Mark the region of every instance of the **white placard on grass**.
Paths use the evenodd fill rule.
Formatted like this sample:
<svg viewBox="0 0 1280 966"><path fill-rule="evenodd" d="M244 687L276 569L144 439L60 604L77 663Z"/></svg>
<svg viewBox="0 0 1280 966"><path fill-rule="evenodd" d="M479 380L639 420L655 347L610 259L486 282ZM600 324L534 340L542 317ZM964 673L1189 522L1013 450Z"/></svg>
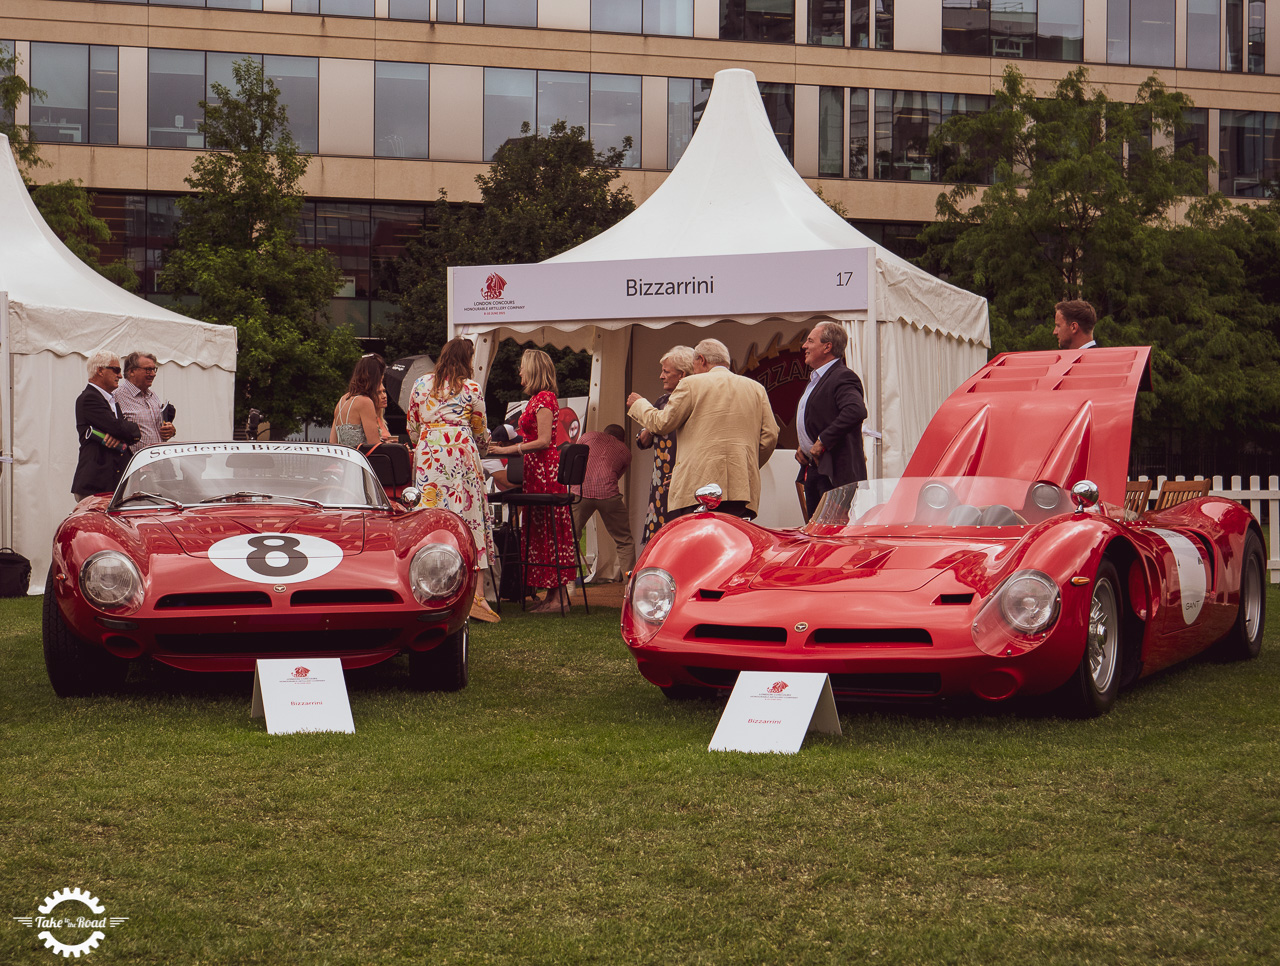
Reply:
<svg viewBox="0 0 1280 966"><path fill-rule="evenodd" d="M304 732L336 732L351 733L355 731L341 660L337 658L300 657L295 659L259 659L256 664L251 718L264 717L269 735Z"/></svg>
<svg viewBox="0 0 1280 966"><path fill-rule="evenodd" d="M725 751L797 753L809 731L838 735L842 733L828 674L824 673L801 672L741 671L709 746L709 751Z"/></svg>

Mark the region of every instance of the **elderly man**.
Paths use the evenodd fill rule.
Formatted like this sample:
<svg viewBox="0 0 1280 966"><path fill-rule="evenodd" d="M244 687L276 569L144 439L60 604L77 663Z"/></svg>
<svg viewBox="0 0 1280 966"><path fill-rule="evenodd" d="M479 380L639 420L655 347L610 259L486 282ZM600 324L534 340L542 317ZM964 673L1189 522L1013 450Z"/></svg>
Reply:
<svg viewBox="0 0 1280 966"><path fill-rule="evenodd" d="M806 515L811 518L823 494L836 487L868 478L860 427L867 414L860 377L843 362L848 339L842 326L833 322L822 322L814 327L803 345L806 363L811 367L810 381L798 405L796 422L799 445L795 456L803 468Z"/></svg>
<svg viewBox="0 0 1280 966"><path fill-rule="evenodd" d="M129 448L134 452L142 447L171 439L175 433L175 426L163 417L163 408L158 396L151 390L158 368L155 355L143 352L134 352L125 357L123 367L124 382L112 394L122 415L136 423L141 433L141 439Z"/></svg>
<svg viewBox="0 0 1280 966"><path fill-rule="evenodd" d="M92 494L114 491L130 458L128 445L138 441L141 434L136 424L122 417L113 396L121 377L120 359L115 354L102 350L95 353L87 363L88 384L76 400L75 412L79 445L79 456L71 488L78 501Z"/></svg>
<svg viewBox="0 0 1280 966"><path fill-rule="evenodd" d="M681 379L661 411L634 392L627 399L628 415L654 434L677 433L678 443L668 499L668 519L696 508L695 490L708 483L718 483L723 494L719 510L748 518L756 516L760 499L760 470L775 449L779 429L762 384L730 371L728 349L718 340L706 339L694 347L694 373Z"/></svg>
<svg viewBox="0 0 1280 966"><path fill-rule="evenodd" d="M1084 300L1076 299L1059 302L1055 307L1055 316L1053 332L1061 349L1066 350L1089 348L1097 345L1093 334L1096 323L1096 313L1092 305Z"/></svg>

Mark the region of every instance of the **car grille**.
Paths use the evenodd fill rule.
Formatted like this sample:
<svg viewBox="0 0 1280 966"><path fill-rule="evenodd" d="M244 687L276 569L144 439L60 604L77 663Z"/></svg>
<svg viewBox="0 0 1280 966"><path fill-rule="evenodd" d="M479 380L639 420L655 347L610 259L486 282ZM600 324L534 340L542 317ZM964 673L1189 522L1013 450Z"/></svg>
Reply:
<svg viewBox="0 0 1280 966"><path fill-rule="evenodd" d="M195 592L168 594L161 597L156 604L156 609L190 609L236 607L271 607L270 595L262 591L235 591L233 592Z"/></svg>
<svg viewBox="0 0 1280 966"><path fill-rule="evenodd" d="M696 640L733 641L755 643L786 643L786 629L780 627L756 626L739 626L716 624L697 624L690 632L689 639Z"/></svg>
<svg viewBox="0 0 1280 966"><path fill-rule="evenodd" d="M293 592L290 601L292 607L360 604L398 604L403 602L400 595L389 589L366 588L368 589L302 590Z"/></svg>
<svg viewBox="0 0 1280 966"><path fill-rule="evenodd" d="M921 697L937 695L941 690L941 675L934 673L861 673L857 674L830 674L833 691L843 695L863 695ZM735 685L739 671L732 669L690 666L685 670L702 684L713 687L729 689Z"/></svg>
<svg viewBox="0 0 1280 966"><path fill-rule="evenodd" d="M156 637L157 649L163 653L203 655L257 654L262 653L307 653L331 651L368 651L388 646L401 632L395 628L355 631L347 630L287 632L236 632L201 634L163 634Z"/></svg>
<svg viewBox="0 0 1280 966"><path fill-rule="evenodd" d="M932 646L932 638L927 630L919 628L818 628L813 635L813 644L818 645L915 645Z"/></svg>

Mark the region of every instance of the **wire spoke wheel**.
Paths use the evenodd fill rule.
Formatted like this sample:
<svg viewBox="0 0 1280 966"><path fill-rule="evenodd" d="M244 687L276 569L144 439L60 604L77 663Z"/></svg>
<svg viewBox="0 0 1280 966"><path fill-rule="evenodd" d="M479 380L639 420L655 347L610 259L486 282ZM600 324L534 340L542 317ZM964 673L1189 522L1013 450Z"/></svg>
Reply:
<svg viewBox="0 0 1280 966"><path fill-rule="evenodd" d="M1092 600L1087 638L1087 658L1094 687L1101 694L1109 689L1116 673L1120 651L1119 616L1115 587L1108 581L1099 579L1096 583Z"/></svg>

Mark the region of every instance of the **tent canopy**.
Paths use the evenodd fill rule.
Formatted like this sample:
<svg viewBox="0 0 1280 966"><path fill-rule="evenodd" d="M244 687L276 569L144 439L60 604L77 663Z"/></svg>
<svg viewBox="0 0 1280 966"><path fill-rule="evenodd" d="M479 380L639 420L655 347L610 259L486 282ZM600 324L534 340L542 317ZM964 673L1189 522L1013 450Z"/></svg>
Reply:
<svg viewBox="0 0 1280 966"><path fill-rule="evenodd" d="M65 247L40 216L21 177L5 136L0 135L0 296L0 446L13 463L0 465L0 539L33 560L33 592L41 593L54 529L75 503L69 489L78 454L73 403L87 381L86 360L101 348L123 357L133 350L155 354L160 370L153 391L175 404L178 440L226 439L231 437L236 355L236 329L195 321L134 296L90 269Z"/></svg>

